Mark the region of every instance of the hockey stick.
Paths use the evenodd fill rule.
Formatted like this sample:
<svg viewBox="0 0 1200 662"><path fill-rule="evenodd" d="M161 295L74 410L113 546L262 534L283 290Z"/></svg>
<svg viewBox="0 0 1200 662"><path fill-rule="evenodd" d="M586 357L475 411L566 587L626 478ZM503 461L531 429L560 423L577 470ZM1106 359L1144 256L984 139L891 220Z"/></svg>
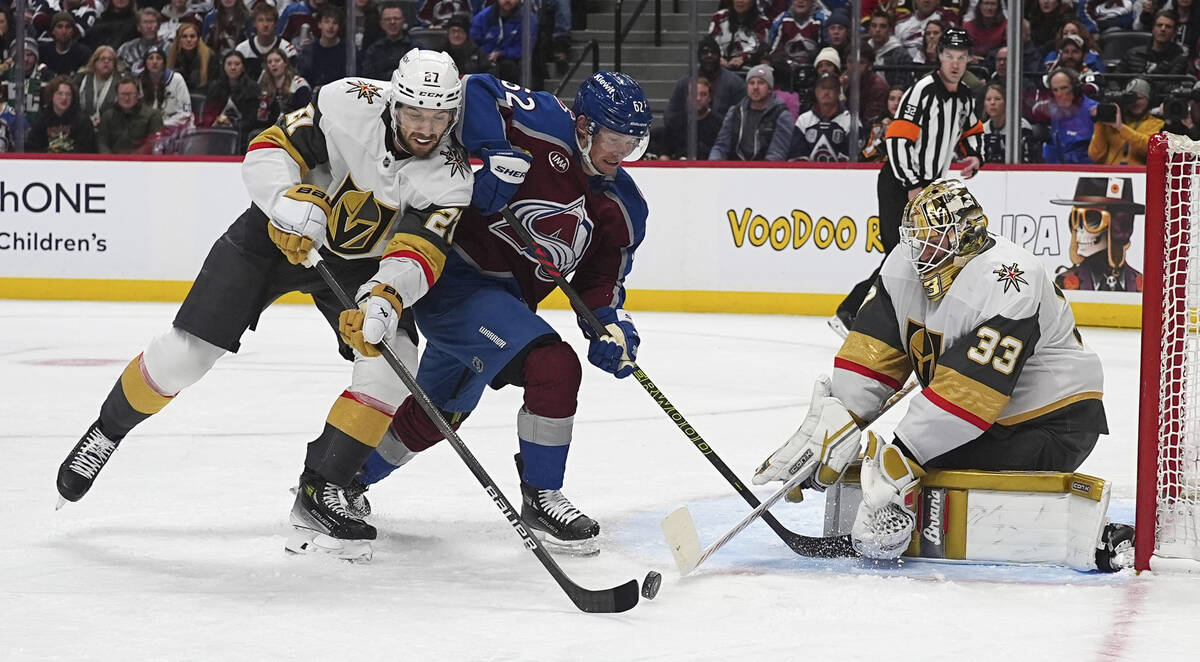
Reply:
<svg viewBox="0 0 1200 662"><path fill-rule="evenodd" d="M577 585L567 577L540 541L530 533L530 527L521 517L454 430L445 420L438 409L419 385L385 339L376 345L384 358L411 393L420 407L443 435L470 470L521 538L524 546L534 554L575 605L584 612L597 613L613 613L627 611L635 606L639 599L639 589L637 580L631 580L619 586L602 590L590 590ZM305 264L314 267L345 309L357 308L357 304L344 291L315 249L310 252Z"/></svg>
<svg viewBox="0 0 1200 662"><path fill-rule="evenodd" d="M695 429L671 403L658 387L634 361L632 375L671 420L749 505L755 507L760 505L756 497L729 468ZM543 247L539 245L531 234L506 205L501 210L502 216L546 272L550 274L558 288L567 296L574 310L588 325L597 336L609 335L608 331L569 283ZM847 544L835 538L808 537L791 531L785 527L770 513L765 513L762 518L793 552L810 557L836 557L854 554Z"/></svg>
<svg viewBox="0 0 1200 662"><path fill-rule="evenodd" d="M760 516L767 517L767 510L798 485L811 475L817 466L819 458L815 456L808 459L780 488L707 548L701 551L696 527L687 507L683 506L670 513L663 521L662 529L681 575L686 576ZM917 388L918 382L914 379L890 397L879 410L872 422ZM836 556L857 556L850 543L849 536L841 535L818 539L847 552ZM835 445L848 438L856 431L847 430L836 437Z"/></svg>

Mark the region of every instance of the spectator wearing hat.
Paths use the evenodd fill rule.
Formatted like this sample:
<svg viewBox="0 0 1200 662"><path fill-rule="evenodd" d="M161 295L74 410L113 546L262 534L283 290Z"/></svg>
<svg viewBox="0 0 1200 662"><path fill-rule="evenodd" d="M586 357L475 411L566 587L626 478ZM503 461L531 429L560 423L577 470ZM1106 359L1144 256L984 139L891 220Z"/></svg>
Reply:
<svg viewBox="0 0 1200 662"><path fill-rule="evenodd" d="M100 153L132 154L141 153L148 153L152 150L154 139L162 127L162 117L159 111L141 103L140 90L136 80L128 76L124 76L117 82L117 102L113 107L103 113L97 132L97 142Z"/></svg>
<svg viewBox="0 0 1200 662"><path fill-rule="evenodd" d="M763 15L754 0L733 0L731 8L718 10L712 17L708 33L714 37L720 50L722 66L734 70L755 66L767 51L767 40L770 23Z"/></svg>
<svg viewBox="0 0 1200 662"><path fill-rule="evenodd" d="M161 17L158 11L152 8L147 8L139 10L137 27L139 36L124 43L117 50L118 56L124 64L127 71L134 74L140 73L146 53L153 47L159 47L164 53L168 44L158 34L161 21Z"/></svg>
<svg viewBox="0 0 1200 662"><path fill-rule="evenodd" d="M895 27L895 34L904 46L909 49L915 60L917 52L923 52L922 44L925 34L926 25L931 21L939 21L943 28L957 24L957 16L952 12L942 9L940 0L913 0L914 11L906 18L898 21ZM937 60L930 60L928 64L933 64Z"/></svg>
<svg viewBox="0 0 1200 662"><path fill-rule="evenodd" d="M402 5L393 0L380 5L380 23L384 34L364 50L359 61L359 75L380 80L389 80L399 61L406 53L415 47L408 37Z"/></svg>
<svg viewBox="0 0 1200 662"><path fill-rule="evenodd" d="M844 60L848 54L851 21L845 10L838 9L832 12L824 25L824 45L835 49Z"/></svg>
<svg viewBox="0 0 1200 662"><path fill-rule="evenodd" d="M799 116L795 123L787 156L788 160L822 162L848 161L852 150L858 150L860 145L850 145L851 126L855 121L852 114L840 100L841 83L836 75L824 74L818 78L814 91L815 102L811 109Z"/></svg>
<svg viewBox="0 0 1200 662"><path fill-rule="evenodd" d="M141 103L161 112L163 128L172 133L194 126L194 120L190 93L182 75L166 66L167 59L166 52L157 45L149 49L144 56L141 73L137 77L141 93Z"/></svg>
<svg viewBox="0 0 1200 662"><path fill-rule="evenodd" d="M491 62L471 39L469 34L471 21L470 15L466 13L456 13L442 24L446 31L446 40L441 50L449 55L454 61L461 75L488 72L491 67Z"/></svg>
<svg viewBox="0 0 1200 662"><path fill-rule="evenodd" d="M1105 165L1146 165L1149 138L1164 127L1163 120L1149 115L1151 89L1149 83L1143 79L1134 78L1126 85L1122 101L1116 105L1116 119L1111 122L1096 122L1087 154L1093 163Z"/></svg>
<svg viewBox="0 0 1200 662"><path fill-rule="evenodd" d="M786 159L794 120L781 100L773 94L774 76L770 66L758 65L748 71L746 85L746 98L727 113L709 156L710 160L782 161Z"/></svg>
<svg viewBox="0 0 1200 662"><path fill-rule="evenodd" d="M40 63L38 43L31 37L27 37L24 41L22 52L22 63L24 72L25 92L24 114L28 122L34 122L41 103L41 86L52 77L46 66ZM16 73L11 68L4 73L4 80L8 82L8 91L7 98L10 104L14 103L17 95L13 82ZM11 110L16 113L16 106L10 106Z"/></svg>
<svg viewBox="0 0 1200 662"><path fill-rule="evenodd" d="M40 60L52 75L72 75L87 63L92 50L78 42L78 34L74 17L69 12L57 12L52 17L51 40L40 43L39 52Z"/></svg>
<svg viewBox="0 0 1200 662"><path fill-rule="evenodd" d="M1098 51L1099 47L1095 36L1089 32L1085 23L1077 17L1070 17L1065 20L1059 29L1057 38L1053 44L1053 48L1042 58L1041 67L1042 71L1052 71L1060 58L1060 51L1065 39L1069 36L1077 36L1079 40L1072 40L1073 46L1079 48L1083 55L1079 58L1071 58L1078 61L1078 65L1068 65L1083 73L1088 71L1103 73L1107 71L1106 66Z"/></svg>
<svg viewBox="0 0 1200 662"><path fill-rule="evenodd" d="M1159 11L1156 16L1148 43L1131 48L1121 60L1118 66L1119 73L1140 74L1162 74L1181 75L1187 72L1187 56L1182 46L1175 42L1177 19L1173 11ZM1157 83L1151 86L1156 97L1173 85L1169 83Z"/></svg>
<svg viewBox="0 0 1200 662"><path fill-rule="evenodd" d="M821 49L813 63L817 77L828 73L840 76L842 69L842 59L836 50L831 47L826 47Z"/></svg>
<svg viewBox="0 0 1200 662"><path fill-rule="evenodd" d="M822 21L825 17L824 13L814 9L815 0L792 0L789 9L779 14L772 23L768 33L769 52L771 60L776 63L785 62L793 66L807 65L818 51L821 40Z"/></svg>
<svg viewBox="0 0 1200 662"><path fill-rule="evenodd" d="M1066 34L1057 44L1057 49L1048 53L1042 63L1043 70L1048 72L1061 67L1070 68L1081 73L1104 73L1104 62L1097 56L1088 52L1085 38L1077 34Z"/></svg>
<svg viewBox="0 0 1200 662"><path fill-rule="evenodd" d="M27 152L40 153L95 153L97 149L95 132L89 117L81 111L78 101L78 89L68 75L59 75L45 85L43 91L42 111L31 125L25 147Z"/></svg>
<svg viewBox="0 0 1200 662"><path fill-rule="evenodd" d="M522 17L520 9L521 0L496 0L496 3L480 11L473 19L470 31L470 37L494 66L496 75L503 80L515 83L519 82L522 50ZM530 29L535 36L539 27L536 12L532 12Z"/></svg>
<svg viewBox="0 0 1200 662"><path fill-rule="evenodd" d="M713 113L722 121L728 111L742 101L746 96L746 83L741 77L722 66L719 45L714 37L707 35L700 39L697 49L698 75L708 80L711 92ZM678 80L668 106L668 115L674 108L682 110L687 91L688 82L686 74Z"/></svg>
<svg viewBox="0 0 1200 662"><path fill-rule="evenodd" d="M894 34L894 17L878 6L870 16L867 27L867 42L875 51L875 65L879 66L898 67L912 65L912 56ZM882 74L892 84L907 87L911 82L912 77L910 72L902 71L887 71Z"/></svg>

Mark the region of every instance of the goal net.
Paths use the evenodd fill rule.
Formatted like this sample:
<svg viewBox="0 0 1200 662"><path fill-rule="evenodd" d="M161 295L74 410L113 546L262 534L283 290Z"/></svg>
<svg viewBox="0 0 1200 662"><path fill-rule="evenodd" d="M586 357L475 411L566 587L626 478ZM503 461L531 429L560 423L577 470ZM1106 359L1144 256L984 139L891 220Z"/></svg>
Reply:
<svg viewBox="0 0 1200 662"><path fill-rule="evenodd" d="M1138 470L1136 555L1135 566L1139 571L1159 566L1159 559L1200 559L1200 142L1161 132L1151 139L1147 175Z"/></svg>

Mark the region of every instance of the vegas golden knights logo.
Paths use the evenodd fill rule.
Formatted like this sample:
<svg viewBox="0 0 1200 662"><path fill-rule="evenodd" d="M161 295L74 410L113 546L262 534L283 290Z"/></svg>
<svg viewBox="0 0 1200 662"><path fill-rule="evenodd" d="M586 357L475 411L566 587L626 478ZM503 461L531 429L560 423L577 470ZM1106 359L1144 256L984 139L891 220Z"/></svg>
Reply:
<svg viewBox="0 0 1200 662"><path fill-rule="evenodd" d="M907 341L908 355L916 376L924 388L932 382L937 363L942 351L943 334L931 331L919 323L908 319L905 335Z"/></svg>
<svg viewBox="0 0 1200 662"><path fill-rule="evenodd" d="M371 192L364 192L357 187L348 174L343 184L334 196L334 201L327 231L330 247L337 252L347 255L369 254L384 236L399 210L380 203Z"/></svg>

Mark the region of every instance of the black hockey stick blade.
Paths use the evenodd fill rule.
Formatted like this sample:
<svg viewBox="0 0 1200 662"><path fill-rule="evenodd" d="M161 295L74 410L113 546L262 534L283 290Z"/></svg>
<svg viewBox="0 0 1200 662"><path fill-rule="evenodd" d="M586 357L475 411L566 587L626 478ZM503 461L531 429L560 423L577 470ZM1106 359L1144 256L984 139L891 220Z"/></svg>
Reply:
<svg viewBox="0 0 1200 662"><path fill-rule="evenodd" d="M568 578L541 542L530 533L531 529L500 490L452 427L446 421L427 394L417 383L415 378L384 339L377 346L383 357L413 396L420 407L444 436L521 538L525 548L532 552L576 606L582 611L592 613L615 613L627 611L638 603L640 593L636 579L611 589L591 590L583 588ZM314 249L309 254L304 264L315 269L345 309L353 309L356 305Z"/></svg>
<svg viewBox="0 0 1200 662"><path fill-rule="evenodd" d="M610 589L600 590L591 590L580 587L567 579L568 585L560 584L568 596L581 611L592 613L618 613L628 611L638 604L640 594L639 586L637 580L631 580L619 586Z"/></svg>

